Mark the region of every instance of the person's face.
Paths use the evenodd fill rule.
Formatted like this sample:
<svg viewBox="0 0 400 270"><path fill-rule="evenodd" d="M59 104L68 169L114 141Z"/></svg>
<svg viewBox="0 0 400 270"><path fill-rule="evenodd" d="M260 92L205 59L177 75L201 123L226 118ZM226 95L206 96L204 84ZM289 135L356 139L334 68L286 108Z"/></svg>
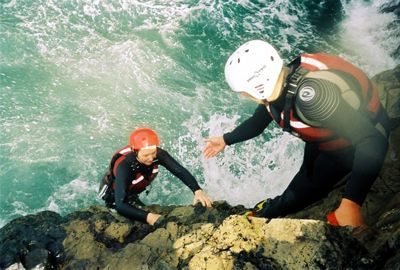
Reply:
<svg viewBox="0 0 400 270"><path fill-rule="evenodd" d="M140 149L138 152L137 156L137 160L141 163L147 165L151 165L153 161L156 157L157 148L152 148L150 149Z"/></svg>
<svg viewBox="0 0 400 270"><path fill-rule="evenodd" d="M278 99L282 93L284 83L286 75L286 71L285 68L282 68L282 70L280 74L277 82L273 91L271 95L267 100L269 101L267 102L272 102Z"/></svg>
<svg viewBox="0 0 400 270"><path fill-rule="evenodd" d="M253 101L259 104L263 104L263 101L254 97L251 95L245 92L241 92L240 95Z"/></svg>

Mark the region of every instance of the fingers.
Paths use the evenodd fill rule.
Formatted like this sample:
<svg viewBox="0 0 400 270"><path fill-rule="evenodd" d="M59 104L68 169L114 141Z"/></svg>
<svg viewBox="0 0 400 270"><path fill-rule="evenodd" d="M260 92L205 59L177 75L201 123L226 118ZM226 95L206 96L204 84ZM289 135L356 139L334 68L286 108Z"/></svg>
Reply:
<svg viewBox="0 0 400 270"><path fill-rule="evenodd" d="M211 201L206 197L204 197L200 199L203 206L203 207L207 207L207 208L211 207Z"/></svg>
<svg viewBox="0 0 400 270"><path fill-rule="evenodd" d="M214 157L219 153L224 150L226 144L225 143L223 139L223 137L213 137L211 138L205 138L204 140L206 143L207 144L203 151L205 157L208 158Z"/></svg>
<svg viewBox="0 0 400 270"><path fill-rule="evenodd" d="M206 204L204 200L199 200L203 207L206 207Z"/></svg>
<svg viewBox="0 0 400 270"><path fill-rule="evenodd" d="M217 155L220 151L216 149L216 147L211 146L207 146L203 151L204 156L207 158L213 157Z"/></svg>
<svg viewBox="0 0 400 270"><path fill-rule="evenodd" d="M196 198L195 196L193 203L193 206L196 206L197 203L201 203L203 206L204 208L204 203L202 202L200 198Z"/></svg>
<svg viewBox="0 0 400 270"><path fill-rule="evenodd" d="M207 144L203 151L205 157L208 158L215 156L212 144L212 140L211 138L207 138L204 140Z"/></svg>
<svg viewBox="0 0 400 270"><path fill-rule="evenodd" d="M212 207L212 203L213 203L211 199L207 198L205 202L206 203L206 207L208 207L208 208Z"/></svg>
<svg viewBox="0 0 400 270"><path fill-rule="evenodd" d="M209 197L203 196L197 196L194 198L193 205L194 207L198 202L202 204L203 207L207 207L208 208L212 207L212 203L211 199L207 198Z"/></svg>
<svg viewBox="0 0 400 270"><path fill-rule="evenodd" d="M207 147L203 150L205 151L203 152L205 157L208 158L210 158L216 156L216 155L218 152L211 147Z"/></svg>

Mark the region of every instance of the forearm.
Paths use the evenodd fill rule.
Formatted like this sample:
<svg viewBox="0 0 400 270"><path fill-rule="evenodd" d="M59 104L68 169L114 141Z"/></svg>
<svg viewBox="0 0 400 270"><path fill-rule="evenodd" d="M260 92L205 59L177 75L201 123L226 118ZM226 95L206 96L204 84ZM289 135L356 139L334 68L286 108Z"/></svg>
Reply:
<svg viewBox="0 0 400 270"><path fill-rule="evenodd" d="M194 192L197 190L201 189L193 175L185 168L181 165L164 150L160 155L159 158L160 164L162 165L175 176L178 178L187 186Z"/></svg>
<svg viewBox="0 0 400 270"><path fill-rule="evenodd" d="M190 189L193 193L196 191L201 189L193 175L187 170L185 168L181 167L180 169L173 172L172 173L183 182L186 186L190 188Z"/></svg>
<svg viewBox="0 0 400 270"><path fill-rule="evenodd" d="M122 166L126 164L121 164L117 171L117 176L115 180L115 191L114 195L115 203L115 208L117 212L126 217L131 219L140 221L146 223L146 219L148 212L144 211L133 206L127 203L126 203L128 195L128 188L127 183L129 183L130 175L126 173L128 170Z"/></svg>
<svg viewBox="0 0 400 270"><path fill-rule="evenodd" d="M264 105L259 105L252 116L243 122L237 127L232 131L224 134L223 137L224 140L227 145L231 145L236 143L245 141L253 138L261 134L269 124L272 121Z"/></svg>
<svg viewBox="0 0 400 270"><path fill-rule="evenodd" d="M149 212L137 208L130 205L126 203L116 203L116 207L115 208L118 213L130 219L139 221L145 223L147 223L147 214L148 216Z"/></svg>

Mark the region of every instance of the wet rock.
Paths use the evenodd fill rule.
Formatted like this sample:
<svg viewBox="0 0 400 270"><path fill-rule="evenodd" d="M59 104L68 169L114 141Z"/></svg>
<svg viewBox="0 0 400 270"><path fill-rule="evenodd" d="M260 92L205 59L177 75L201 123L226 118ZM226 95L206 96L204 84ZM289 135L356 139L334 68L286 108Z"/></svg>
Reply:
<svg viewBox="0 0 400 270"><path fill-rule="evenodd" d="M358 267L367 267L367 264L363 264L353 259L368 255L358 241L352 238L345 229L335 230L324 222L309 220L275 219L267 223L265 219L255 218L250 221L242 216L230 216L218 228L209 224L184 236L176 241L174 247L179 258L188 261L189 269L233 269L237 266L245 266L250 269L305 269L332 269Z"/></svg>
<svg viewBox="0 0 400 270"><path fill-rule="evenodd" d="M255 218L250 221L242 215L228 215L224 211L229 206L224 202L215 202L213 213L222 223L207 223L208 210L203 212L204 216L197 219L195 224L188 219L195 213L187 209L193 206L175 207L180 209L172 212L170 208L160 210L173 215L179 215L186 222L176 221L168 222L164 228L155 229L145 224L138 224L114 215L106 209L96 206L75 214L76 219L68 219L60 225L65 231L65 237L63 241L64 255L62 263L52 265L64 269L338 269L375 269L379 266L390 267L397 264L395 251L399 249L399 200L394 197L390 203L391 211L384 212L376 226L380 233L377 239L368 239L363 242L353 236L353 231L348 228L333 228L324 221L297 219L274 219L268 222L262 218ZM27 250L35 246L32 253L27 251L26 257L33 258L27 269L43 265L46 250L34 244L26 247ZM135 234L135 228L144 232L142 238L131 238L128 232L132 228L131 234ZM110 237L111 228L115 228L117 237ZM14 263L9 267L21 267ZM84 212L85 220L81 219ZM102 217L102 223L98 217Z"/></svg>
<svg viewBox="0 0 400 270"><path fill-rule="evenodd" d="M126 223L122 223L118 222L120 223L113 223L108 226L104 231L105 236L111 239L113 239L119 242L120 243L124 243L124 242L126 238L132 231L132 224Z"/></svg>
<svg viewBox="0 0 400 270"><path fill-rule="evenodd" d="M60 225L65 221L62 217L56 213L49 211L45 211L15 219L0 229L0 270L16 264L21 264L26 268L32 268L36 265L49 265L62 262L64 258L64 253L62 241L66 235L65 231Z"/></svg>
<svg viewBox="0 0 400 270"><path fill-rule="evenodd" d="M394 129L400 125L400 64L392 70L385 71L374 76L372 79L378 87L379 92L379 96L383 105L386 109L390 118L393 129Z"/></svg>
<svg viewBox="0 0 400 270"><path fill-rule="evenodd" d="M24 257L24 264L27 269L35 269L39 270L40 269L44 269L49 266L49 251L43 248L36 248L29 252Z"/></svg>
<svg viewBox="0 0 400 270"><path fill-rule="evenodd" d="M26 268L20 263L15 263L11 265L4 270L25 270Z"/></svg>

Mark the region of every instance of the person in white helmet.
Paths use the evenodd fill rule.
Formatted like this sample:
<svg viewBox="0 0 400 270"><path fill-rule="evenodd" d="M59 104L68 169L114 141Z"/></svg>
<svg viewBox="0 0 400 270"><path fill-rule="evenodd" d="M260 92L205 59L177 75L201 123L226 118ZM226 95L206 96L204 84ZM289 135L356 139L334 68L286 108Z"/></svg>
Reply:
<svg viewBox="0 0 400 270"><path fill-rule="evenodd" d="M296 212L325 197L342 178L349 175L341 202L335 210L327 214L327 220L331 225L359 227L363 224L361 207L371 186L379 174L388 147L389 123L387 115L379 100L377 89L361 70L345 60L336 56L325 54L302 54L285 66L277 51L269 43L259 40L253 40L242 45L230 56L225 65L225 77L228 84L234 92L239 92L253 99L259 104L253 115L233 130L220 137L207 138L204 154L207 158L213 157L230 145L254 138L262 133L272 121L276 122L286 131L305 140L304 158L301 167L285 191L279 196L261 201L254 208L250 215L273 218Z"/></svg>

